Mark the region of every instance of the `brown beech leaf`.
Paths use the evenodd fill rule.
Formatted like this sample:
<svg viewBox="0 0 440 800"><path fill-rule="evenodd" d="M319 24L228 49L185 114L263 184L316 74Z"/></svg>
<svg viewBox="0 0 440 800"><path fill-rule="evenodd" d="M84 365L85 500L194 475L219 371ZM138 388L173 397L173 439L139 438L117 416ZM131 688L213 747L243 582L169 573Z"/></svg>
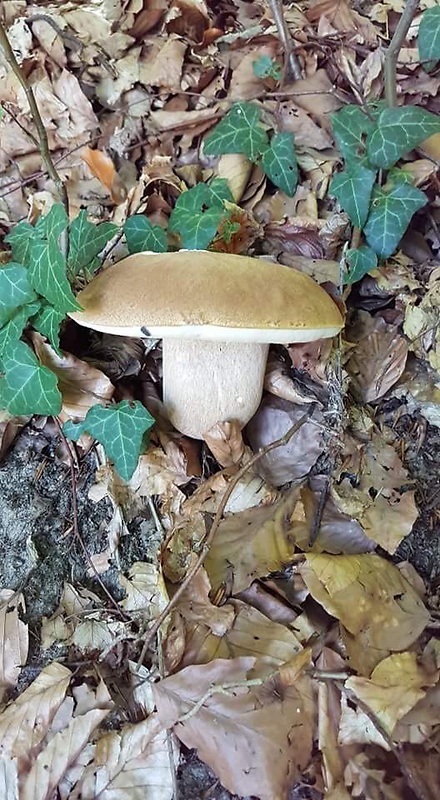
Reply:
<svg viewBox="0 0 440 800"><path fill-rule="evenodd" d="M306 476L322 452L324 443L323 413L316 408L287 444L276 448L263 456L256 465L256 469L267 481L275 486L280 486L290 481L302 479ZM296 405L273 395L266 395L258 410L246 428L247 437L254 452L285 435L294 424L298 422L306 412L307 406Z"/></svg>
<svg viewBox="0 0 440 800"><path fill-rule="evenodd" d="M385 440L385 427L383 435L374 429L366 433L370 440L362 441L346 435L345 440L346 452L340 481L332 486L332 496L340 509L360 523L367 536L379 544L390 553L394 553L403 538L409 534L419 513L415 501L415 490L407 488L409 476L393 446Z"/></svg>
<svg viewBox="0 0 440 800"><path fill-rule="evenodd" d="M319 231L320 226L311 218L306 219L302 218L292 218L281 221L283 222L275 221L265 226L264 232L266 252L273 252L282 251L299 256L315 259L319 259L324 258L325 254L323 244L320 238Z"/></svg>
<svg viewBox="0 0 440 800"><path fill-rule="evenodd" d="M231 586L231 594L248 587L255 578L266 575L291 562L294 552L294 544L293 527L290 519L299 497L299 491L291 490L274 505L254 508L235 514L230 514L221 522L205 562L205 566L215 591L224 583Z"/></svg>
<svg viewBox="0 0 440 800"><path fill-rule="evenodd" d="M359 523L340 510L330 490L327 494L318 531L313 530L319 506L322 502L323 496L327 491L328 483L324 476L317 475L308 480L308 485L301 486L301 504L303 508L304 528L304 534L299 529L296 533L296 541L299 547L305 550L309 549L311 539L316 535L316 539L311 549L315 552L341 553L350 554L369 552L375 549L376 543L367 537ZM301 506L299 504L295 512L295 518L298 520Z"/></svg>
<svg viewBox="0 0 440 800"><path fill-rule="evenodd" d="M362 674L369 674L376 664L391 652L403 650L411 646L417 639L428 623L430 616L421 599L395 566L376 555L370 554L333 556L308 554L305 564L298 568L313 598L324 607L326 611L336 617L348 632L346 643L353 642L355 647L348 650L348 663Z"/></svg>
<svg viewBox="0 0 440 800"><path fill-rule="evenodd" d="M232 658L244 656L255 656L262 661L275 667L290 662L294 655L302 650L301 643L290 627L272 620L255 608L238 600L232 600L220 608L211 607L211 612L202 617L197 617L188 603L180 608L181 613L185 620L186 638L185 651L182 662L183 666L196 663L206 663L219 658Z"/></svg>
<svg viewBox="0 0 440 800"><path fill-rule="evenodd" d="M216 169L217 176L226 180L233 196L235 204L239 202L246 188L252 169L252 164L246 156L242 154L224 154L219 159Z"/></svg>
<svg viewBox="0 0 440 800"><path fill-rule="evenodd" d="M228 422L216 423L209 431L204 434L204 439L215 458L222 467L228 467L240 464L245 453L245 447L239 423L236 421Z"/></svg>
<svg viewBox="0 0 440 800"><path fill-rule="evenodd" d="M42 364L50 369L57 375L59 382L59 387L63 397L63 413L76 420L83 420L89 409L101 401L108 401L113 397L114 387L107 376L87 363L68 353L58 356L52 348L39 333L33 332L32 339L36 352Z"/></svg>
<svg viewBox="0 0 440 800"><path fill-rule="evenodd" d="M272 800L286 797L291 785L308 763L311 755L313 716L313 705L310 680L303 676L295 685L282 689L276 676L267 679L261 686L247 687L245 683L256 663L254 657L229 660L217 660L203 666L190 666L155 685L154 690L159 717L166 727L173 725L176 734L187 747L195 747L201 759L212 768L228 791L241 796L257 795L261 800ZM191 711L206 694L206 698L194 715L176 724L181 715ZM236 687L216 692L215 687L230 686L236 682Z"/></svg>
<svg viewBox="0 0 440 800"><path fill-rule="evenodd" d="M370 679L356 676L348 679L345 684L346 688L351 689L362 702L369 707L386 732L391 735L398 721L404 717L426 693L427 689L438 681L438 671L428 671L418 660L418 655L414 652L393 653L380 662L373 671Z"/></svg>
<svg viewBox="0 0 440 800"><path fill-rule="evenodd" d="M352 388L358 399L365 403L374 402L380 398L397 382L404 370L408 352L408 343L399 331L397 326L387 324L381 316L373 317L366 312L360 311L357 325L347 331L347 339L351 342L356 342L356 347L351 353L347 361L346 366L351 378Z"/></svg>
<svg viewBox="0 0 440 800"><path fill-rule="evenodd" d="M20 619L19 614L25 612L25 607L23 594L4 589L0 593L0 700L3 700L3 694L15 687L22 667L27 662L28 648L28 626Z"/></svg>

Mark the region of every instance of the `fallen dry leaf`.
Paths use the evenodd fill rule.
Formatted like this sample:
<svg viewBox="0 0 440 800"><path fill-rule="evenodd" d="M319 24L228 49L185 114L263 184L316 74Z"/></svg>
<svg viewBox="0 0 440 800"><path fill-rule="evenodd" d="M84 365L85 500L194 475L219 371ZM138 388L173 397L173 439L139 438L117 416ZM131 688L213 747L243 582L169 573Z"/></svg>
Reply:
<svg viewBox="0 0 440 800"><path fill-rule="evenodd" d="M438 681L438 672L429 672L418 663L417 656L414 652L405 652L392 655L380 662L373 671L370 679L355 676L347 680L345 684L346 688L352 690L356 696L371 710L384 730L391 736L397 722L424 696L427 688Z"/></svg>
<svg viewBox="0 0 440 800"><path fill-rule="evenodd" d="M0 593L0 701L3 701L4 694L15 687L22 667L27 662L28 650L28 626L19 618L19 612L25 612L24 599L22 593L15 593L11 590L3 589Z"/></svg>
<svg viewBox="0 0 440 800"><path fill-rule="evenodd" d="M243 512L229 515L221 522L205 562L205 566L214 590L218 589L223 584L229 586L231 594L246 588L256 578L274 571L291 562L294 552L294 528L289 519L298 501L299 495L298 490L291 490L274 505L253 508Z"/></svg>
<svg viewBox="0 0 440 800"><path fill-rule="evenodd" d="M322 452L324 445L324 419L320 410L316 408L292 437L289 442L265 454L257 463L256 469L267 481L275 486L281 486L287 482L302 480L308 474ZM259 408L245 430L254 453L282 437L307 413L307 406L297 405L278 397L267 395L263 399Z"/></svg>
<svg viewBox="0 0 440 800"><path fill-rule="evenodd" d="M300 566L299 570L312 596L331 614L337 618L347 631L348 663L360 673L369 675L379 661L391 652L406 649L416 641L428 623L429 613L417 594L395 566L376 555L370 554L334 556L308 554L305 564Z"/></svg>
<svg viewBox="0 0 440 800"><path fill-rule="evenodd" d="M196 747L201 758L212 767L228 791L242 795L256 795L262 800L284 797L293 782L310 758L312 742L312 709L311 686L308 678L300 678L295 687L289 687L278 697L275 679L268 678L260 687L246 687L246 679L256 664L254 657L229 660L218 660L202 666L190 666L155 686L155 694L159 717L166 726L174 725L174 731L187 747ZM178 723L179 716L192 711L194 715ZM233 687L215 693L215 688L225 685ZM195 704L206 696L200 708Z"/></svg>
<svg viewBox="0 0 440 800"><path fill-rule="evenodd" d="M186 642L182 665L208 663L214 659L247 656L255 656L261 661L275 668L290 662L294 655L303 650L295 633L286 626L269 619L257 609L237 600L233 600L219 609L205 604L203 608L199 606L195 608L187 602L179 606L181 612L185 620Z"/></svg>
<svg viewBox="0 0 440 800"><path fill-rule="evenodd" d="M356 348L350 352L346 363L346 367L351 379L352 390L357 398L364 403L376 402L380 398L397 382L404 370L408 351L408 343L399 330L397 326L387 324L383 318L379 316L373 318L365 312L358 312L358 319L356 325L348 330L347 339L351 342L356 342Z"/></svg>

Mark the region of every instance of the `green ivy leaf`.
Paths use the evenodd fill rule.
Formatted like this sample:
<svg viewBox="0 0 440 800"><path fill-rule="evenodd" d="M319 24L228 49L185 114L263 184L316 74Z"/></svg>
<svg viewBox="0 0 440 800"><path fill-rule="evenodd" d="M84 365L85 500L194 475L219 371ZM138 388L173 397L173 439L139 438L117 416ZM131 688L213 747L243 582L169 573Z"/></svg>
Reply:
<svg viewBox="0 0 440 800"><path fill-rule="evenodd" d="M53 238L57 243L61 234L67 227L69 223L69 220L64 207L62 203L55 203L50 209L46 215L39 217L34 229L38 236L48 239Z"/></svg>
<svg viewBox="0 0 440 800"><path fill-rule="evenodd" d="M63 431L67 437L76 441L85 430L104 446L107 456L114 462L116 470L123 479L129 480L136 469L144 438L144 434L153 426L155 420L140 402L131 403L125 400L116 405L108 407L97 405L89 410L84 421L77 424L69 421L64 424Z"/></svg>
<svg viewBox="0 0 440 800"><path fill-rule="evenodd" d="M61 395L57 387L57 379L54 373L45 367L40 366L33 352L23 342L19 341L8 345L2 355L2 363L5 375L0 381L0 408L6 408L10 413L20 415L29 414L56 415L61 411Z"/></svg>
<svg viewBox="0 0 440 800"><path fill-rule="evenodd" d="M272 78L277 81L281 79L282 75L282 65L268 55L263 55L253 62L252 66L255 76L261 79Z"/></svg>
<svg viewBox="0 0 440 800"><path fill-rule="evenodd" d="M38 293L44 296L58 311L66 312L72 310L82 310L73 294L65 273L65 260L54 238L50 237L47 242L37 239L33 242L31 262L29 268L29 278L32 285Z"/></svg>
<svg viewBox="0 0 440 800"><path fill-rule="evenodd" d="M83 269L89 266L104 248L108 242L119 230L117 225L109 222L105 222L95 225L91 223L87 220L87 213L83 208L70 225L69 243L68 268L76 275Z"/></svg>
<svg viewBox="0 0 440 800"><path fill-rule="evenodd" d="M27 323L29 316L38 310L39 302L33 304L27 305L20 308L15 311L9 320L0 330L0 361L6 349L13 343L19 340Z"/></svg>
<svg viewBox="0 0 440 800"><path fill-rule="evenodd" d="M281 132L273 135L269 145L262 155L262 168L274 185L291 197L294 195L298 179L298 170L293 135L288 132Z"/></svg>
<svg viewBox="0 0 440 800"><path fill-rule="evenodd" d="M218 186L215 192L208 185L200 183L180 195L170 216L169 225L169 232L179 234L184 248L197 250L206 249L215 237L220 222L228 216L223 204L218 198Z"/></svg>
<svg viewBox="0 0 440 800"><path fill-rule="evenodd" d="M384 109L379 116L377 129L372 135L368 143L368 157L371 163L378 167L387 168L391 167L403 156L430 136L440 131L440 117L416 106L405 106Z"/></svg>
<svg viewBox="0 0 440 800"><path fill-rule="evenodd" d="M364 234L369 245L380 257L387 258L395 251L414 214L428 202L426 195L418 189L405 183L398 183L387 192L378 189L374 195L369 216L364 227Z"/></svg>
<svg viewBox="0 0 440 800"><path fill-rule="evenodd" d="M419 28L418 39L419 56L424 70L429 71L434 68L437 61L440 60L440 7L439 5L427 9L423 12Z"/></svg>
<svg viewBox="0 0 440 800"><path fill-rule="evenodd" d="M224 201L230 202L234 202L233 196L226 179L216 177L208 185L207 201L210 206L219 205L217 206L223 207Z"/></svg>
<svg viewBox="0 0 440 800"><path fill-rule="evenodd" d="M134 253L149 251L160 253L167 252L167 238L166 231L158 225L153 225L147 217L143 215L133 215L127 219L124 225L124 232L129 252Z"/></svg>
<svg viewBox="0 0 440 800"><path fill-rule="evenodd" d="M350 269L348 274L345 277L344 284L352 284L358 281L368 273L377 267L378 261L376 253L369 246L362 246L357 249L349 249L346 253L346 259Z"/></svg>
<svg viewBox="0 0 440 800"><path fill-rule="evenodd" d="M29 280L28 270L22 265L11 262L0 269L0 326L6 323L10 318L14 310L36 299L36 295Z"/></svg>
<svg viewBox="0 0 440 800"><path fill-rule="evenodd" d="M253 103L244 102L236 103L224 118L206 138L204 144L204 154L209 155L219 155L231 153L241 153L246 155L250 160L255 162L268 146L268 135L260 123L260 109Z"/></svg>
<svg viewBox="0 0 440 800"><path fill-rule="evenodd" d="M377 119L384 106L383 101L376 104L369 104L364 110L361 106L355 105L348 105L344 107L339 111L331 115L331 119L333 132L338 148L346 161L348 162L365 158L366 152L366 142L368 137L375 131Z"/></svg>
<svg viewBox="0 0 440 800"><path fill-rule="evenodd" d="M11 247L13 259L17 262L28 267L30 258L33 240L35 235L35 231L33 227L30 223L24 221L18 223L5 238L5 240Z"/></svg>
<svg viewBox="0 0 440 800"><path fill-rule="evenodd" d="M46 305L41 308L38 311L31 319L32 326L48 339L56 353L61 356L62 354L59 345L59 331L61 323L65 316L64 312L60 312L51 306Z"/></svg>
<svg viewBox="0 0 440 800"><path fill-rule="evenodd" d="M369 211L372 191L375 180L375 173L358 163L351 163L345 171L335 175L332 180L329 190L330 195L336 197L344 211L347 213L352 223L358 228L362 229L367 219Z"/></svg>

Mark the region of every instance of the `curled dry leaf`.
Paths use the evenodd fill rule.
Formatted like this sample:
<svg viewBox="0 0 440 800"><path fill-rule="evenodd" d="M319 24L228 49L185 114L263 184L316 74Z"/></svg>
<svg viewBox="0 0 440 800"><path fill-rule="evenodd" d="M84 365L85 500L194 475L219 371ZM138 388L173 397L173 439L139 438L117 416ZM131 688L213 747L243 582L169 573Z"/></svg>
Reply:
<svg viewBox="0 0 440 800"><path fill-rule="evenodd" d="M315 398L299 387L289 375L289 369L285 361L270 352L266 369L264 387L267 392L291 403L300 405L314 402Z"/></svg>
<svg viewBox="0 0 440 800"><path fill-rule="evenodd" d="M14 416L4 410L0 410L0 462L4 457L18 434L22 429L30 420L30 416Z"/></svg>
<svg viewBox="0 0 440 800"><path fill-rule="evenodd" d="M22 667L27 662L28 648L28 626L20 619L19 614L25 611L24 599L22 593L15 593L11 590L3 589L0 593L0 702L3 698L4 693L15 687Z"/></svg>
<svg viewBox="0 0 440 800"><path fill-rule="evenodd" d="M92 150L88 145L81 151L81 158L87 165L92 173L109 192L111 196L112 201L117 204L121 203L127 198L127 192L122 180L118 174L111 158L105 153L97 149Z"/></svg>
<svg viewBox="0 0 440 800"><path fill-rule="evenodd" d="M248 182L252 169L252 165L248 158L242 154L225 154L220 157L216 169L216 173L218 177L227 180L230 189L235 203L239 203Z"/></svg>
<svg viewBox="0 0 440 800"><path fill-rule="evenodd" d="M239 423L236 420L231 422L222 422L215 425L208 431L204 435L204 440L220 465L224 468L240 464L246 451Z"/></svg>
<svg viewBox="0 0 440 800"><path fill-rule="evenodd" d="M356 346L349 356L346 364L346 368L350 376L352 389L358 399L365 403L375 402L380 398L398 381L404 370L408 352L408 343L399 331L398 326L388 325L381 316L372 317L366 312L360 311L356 326L348 330L347 337L350 342L356 342Z"/></svg>
<svg viewBox="0 0 440 800"><path fill-rule="evenodd" d="M263 456L256 465L257 471L269 482L277 487L291 481L303 479L309 472L322 452L324 444L324 419L321 411L317 407L287 444L276 448ZM287 434L291 427L298 422L306 412L307 406L299 406L272 395L264 397L259 409L248 425L246 431L249 441L254 452Z"/></svg>
<svg viewBox="0 0 440 800"><path fill-rule="evenodd" d="M310 343L302 343L292 344L287 348L292 364L295 369L306 371L312 379L321 382L325 382L327 377L326 372L326 366L329 360L332 350L333 344L332 339L320 339Z"/></svg>
<svg viewBox="0 0 440 800"><path fill-rule="evenodd" d="M302 676L297 683L282 690L276 677L267 679L261 686L247 687L245 682L257 664L255 658L240 658L229 660L216 660L207 665L187 667L176 675L165 679L154 687L159 717L164 725L173 726L182 715L193 710L197 702L206 698L196 713L181 721L174 729L179 738L188 747L196 747L202 760L212 768L229 791L240 796L256 795L262 800L272 800L286 796L290 787L309 761L312 745L313 705L310 680ZM233 688L221 688L232 684L238 684Z"/></svg>
<svg viewBox="0 0 440 800"><path fill-rule="evenodd" d="M33 345L40 360L43 365L50 368L58 377L58 383L63 399L63 414L75 420L80 420L84 419L89 409L101 401L107 402L113 397L114 388L110 380L100 371L70 354L58 356L53 349L39 333L31 333Z"/></svg>

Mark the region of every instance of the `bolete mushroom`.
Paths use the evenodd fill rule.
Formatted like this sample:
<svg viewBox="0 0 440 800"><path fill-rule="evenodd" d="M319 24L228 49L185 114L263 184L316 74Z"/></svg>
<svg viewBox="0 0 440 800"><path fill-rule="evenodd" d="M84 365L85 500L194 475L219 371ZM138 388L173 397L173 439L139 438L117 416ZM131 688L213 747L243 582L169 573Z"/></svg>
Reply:
<svg viewBox="0 0 440 800"><path fill-rule="evenodd" d="M181 251L161 254L143 253L134 254L101 272L77 297L84 311L69 314L77 323L98 331L127 336L163 338L163 397L169 418L179 431L198 439L217 422L236 419L243 428L254 414L261 400L269 343L305 342L335 336L343 325L342 315L330 296L308 276L293 269L256 258L205 251Z"/></svg>

